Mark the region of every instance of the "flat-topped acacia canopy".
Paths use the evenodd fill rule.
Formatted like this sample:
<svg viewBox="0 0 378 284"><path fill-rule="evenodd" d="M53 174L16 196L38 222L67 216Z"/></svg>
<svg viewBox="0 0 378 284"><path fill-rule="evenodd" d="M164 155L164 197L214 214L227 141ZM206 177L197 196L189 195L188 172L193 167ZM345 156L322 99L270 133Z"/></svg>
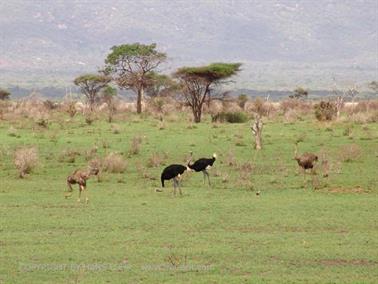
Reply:
<svg viewBox="0 0 378 284"><path fill-rule="evenodd" d="M149 58L149 60L157 60L162 61L166 59L166 54L156 50L156 44L154 43L148 45L137 43L131 44L126 44L115 46L113 46L105 61L106 64L112 65L116 65L121 62L127 58L131 58L135 60L139 60L143 58ZM136 61L131 63L137 63Z"/></svg>
<svg viewBox="0 0 378 284"><path fill-rule="evenodd" d="M192 67L184 67L180 68L176 71L174 75L179 78L188 78L193 77L202 78L207 80L211 82L219 80L228 78L236 74L240 69L241 63L213 63L206 66Z"/></svg>

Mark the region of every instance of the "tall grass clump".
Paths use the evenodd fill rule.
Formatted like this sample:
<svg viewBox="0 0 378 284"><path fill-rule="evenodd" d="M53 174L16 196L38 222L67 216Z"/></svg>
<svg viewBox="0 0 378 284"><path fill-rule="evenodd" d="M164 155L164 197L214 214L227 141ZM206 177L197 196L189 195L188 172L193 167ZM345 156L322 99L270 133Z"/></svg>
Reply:
<svg viewBox="0 0 378 284"><path fill-rule="evenodd" d="M112 152L105 157L102 163L102 167L105 172L114 173L122 173L126 170L127 166L127 164L125 160L123 159L122 155L118 154L119 153Z"/></svg>
<svg viewBox="0 0 378 284"><path fill-rule="evenodd" d="M19 175L20 178L24 178L26 175L31 173L33 169L37 166L38 162L38 153L36 148L34 147L27 147L25 148L21 148L15 151L14 160L14 164L18 171Z"/></svg>

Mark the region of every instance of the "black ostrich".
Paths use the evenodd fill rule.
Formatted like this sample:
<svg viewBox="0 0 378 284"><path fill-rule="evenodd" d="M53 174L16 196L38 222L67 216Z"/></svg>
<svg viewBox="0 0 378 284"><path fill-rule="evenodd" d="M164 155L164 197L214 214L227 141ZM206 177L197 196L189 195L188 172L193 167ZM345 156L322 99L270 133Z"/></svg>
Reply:
<svg viewBox="0 0 378 284"><path fill-rule="evenodd" d="M211 185L208 171L213 165L217 157L215 153L214 153L212 158L203 158L199 159L192 164L188 163L188 167L196 172L198 172L202 171L203 172L204 180L204 184L206 180L206 175L208 180L209 185Z"/></svg>
<svg viewBox="0 0 378 284"><path fill-rule="evenodd" d="M174 164L167 166L163 171L161 175L161 182L163 189L165 186L163 181L173 179L174 193L175 196L176 194L176 188L178 187L181 196L182 194L182 193L180 185L180 181L181 175L187 170L191 170L186 166L181 165L177 164Z"/></svg>

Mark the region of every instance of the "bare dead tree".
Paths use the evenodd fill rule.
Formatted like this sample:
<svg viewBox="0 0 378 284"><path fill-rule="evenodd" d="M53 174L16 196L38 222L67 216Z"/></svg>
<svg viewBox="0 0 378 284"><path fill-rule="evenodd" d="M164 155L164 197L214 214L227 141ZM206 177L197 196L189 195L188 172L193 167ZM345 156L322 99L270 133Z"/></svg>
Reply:
<svg viewBox="0 0 378 284"><path fill-rule="evenodd" d="M252 125L251 128L252 132L255 137L255 149L257 150L261 150L262 148L262 137L263 123L261 119L260 115L256 115L255 120Z"/></svg>
<svg viewBox="0 0 378 284"><path fill-rule="evenodd" d="M334 104L336 108L336 119L339 119L341 112L346 100L351 97L353 110L352 113L354 112L354 103L355 99L359 92L358 91L356 86L354 86L344 90L341 90L338 88L334 77L334 87L332 91L334 98Z"/></svg>

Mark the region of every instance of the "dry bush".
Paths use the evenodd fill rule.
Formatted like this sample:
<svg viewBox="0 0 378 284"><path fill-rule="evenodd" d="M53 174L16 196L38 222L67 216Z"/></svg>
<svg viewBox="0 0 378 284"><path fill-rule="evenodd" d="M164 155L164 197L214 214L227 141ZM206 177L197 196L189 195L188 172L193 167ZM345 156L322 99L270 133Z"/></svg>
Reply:
<svg viewBox="0 0 378 284"><path fill-rule="evenodd" d="M114 173L122 173L126 170L127 166L127 164L122 155L121 155L117 153L113 152L109 154L103 159L102 166L102 167L105 172Z"/></svg>
<svg viewBox="0 0 378 284"><path fill-rule="evenodd" d="M6 113L8 113L11 107L12 103L7 101L0 100L0 120L5 119Z"/></svg>
<svg viewBox="0 0 378 284"><path fill-rule="evenodd" d="M140 154L139 153L141 149L142 139L142 137L138 136L137 136L136 136L132 138L129 154L134 155Z"/></svg>
<svg viewBox="0 0 378 284"><path fill-rule="evenodd" d="M252 102L252 104L248 106L248 111L252 112L260 116L261 117L270 115L269 114L270 108L271 108L269 103L263 100L262 98L258 97Z"/></svg>
<svg viewBox="0 0 378 284"><path fill-rule="evenodd" d="M362 151L360 146L356 144L347 144L349 145L344 145L340 148L339 153L339 159L343 162L349 162L354 161L360 158L362 154Z"/></svg>
<svg viewBox="0 0 378 284"><path fill-rule="evenodd" d="M280 110L285 114L287 111L292 110L296 110L297 113L304 114L308 113L312 110L312 106L311 102L295 99L287 99L282 101L281 101L279 105Z"/></svg>
<svg viewBox="0 0 378 284"><path fill-rule="evenodd" d="M223 105L221 101L217 101L213 100L210 103L210 105L205 104L203 107L203 113L208 113L214 115L223 111Z"/></svg>
<svg viewBox="0 0 378 284"><path fill-rule="evenodd" d="M76 157L79 156L80 156L80 152L70 149L66 150L64 150L58 157L58 162L73 163L76 161Z"/></svg>
<svg viewBox="0 0 378 284"><path fill-rule="evenodd" d="M223 107L223 111L226 112L239 112L243 111L238 104L237 101L233 100L224 100L222 103Z"/></svg>
<svg viewBox="0 0 378 284"><path fill-rule="evenodd" d="M19 172L19 177L21 178L25 177L26 174L30 174L35 167L37 166L38 162L38 153L36 148L34 147L27 147L25 148L21 148L17 150L16 150L14 158L14 163L16 167Z"/></svg>
<svg viewBox="0 0 378 284"><path fill-rule="evenodd" d="M160 166L165 164L166 159L167 161L168 155L167 153L160 154L158 153L153 153L149 158L147 162L147 167L151 168Z"/></svg>
<svg viewBox="0 0 378 284"><path fill-rule="evenodd" d="M374 110L372 111L364 112L360 112L356 113L352 116L350 118L353 122L362 124L369 123L378 122L378 111Z"/></svg>
<svg viewBox="0 0 378 284"><path fill-rule="evenodd" d="M38 94L32 94L27 97L17 102L14 107L13 112L14 116L17 117L21 116L25 118L30 118L36 122L40 119L42 118L47 119L48 117L48 111L44 105L43 101L39 96Z"/></svg>

